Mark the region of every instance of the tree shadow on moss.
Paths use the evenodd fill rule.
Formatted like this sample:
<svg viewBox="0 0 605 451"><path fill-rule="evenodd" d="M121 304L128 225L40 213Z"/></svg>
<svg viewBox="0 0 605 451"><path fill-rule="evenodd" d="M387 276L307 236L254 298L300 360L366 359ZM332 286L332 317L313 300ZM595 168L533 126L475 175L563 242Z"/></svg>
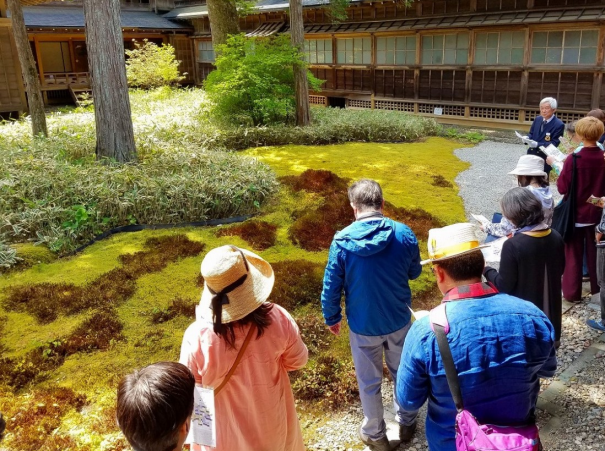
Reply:
<svg viewBox="0 0 605 451"><path fill-rule="evenodd" d="M254 250L262 251L274 246L276 242L277 233L277 226L268 223L264 221L256 220L251 220L231 227L219 229L219 230L216 234L217 237L230 236L239 236L249 244Z"/></svg>
<svg viewBox="0 0 605 451"><path fill-rule="evenodd" d="M289 237L293 243L308 251L321 251L329 248L335 233L349 225L354 219L347 192L348 181L341 178L329 171L318 171L310 169L297 176L282 177L279 181L296 191L303 190L316 193L323 197L323 204L318 208L312 211L297 211L294 216L295 220L289 230ZM409 226L419 239L427 239L429 229L444 226L443 222L430 213L418 208L409 209L395 206L385 201L384 215Z"/></svg>
<svg viewBox="0 0 605 451"><path fill-rule="evenodd" d="M5 412L7 420L7 430L11 431L9 444L11 450L18 451L44 450L79 451L89 451L90 447L78 445L70 436L57 432L57 428L61 425L62 418L72 409L79 411L86 405L87 401L83 394L79 394L68 388L58 387L53 387L48 389L36 391L30 396L24 397L19 405L9 405L9 410Z"/></svg>
<svg viewBox="0 0 605 451"><path fill-rule="evenodd" d="M148 239L145 243L146 250L130 254L121 255L120 260L123 266L112 270L102 275L88 285L82 287L69 284L42 283L34 285L13 287L10 291L4 305L7 310L26 312L33 316L41 323L49 323L53 321L60 315L72 315L90 308L119 305L132 296L136 289L136 279L148 273L159 272L169 264L183 258L195 256L202 252L205 244L189 240L185 235L174 235Z"/></svg>

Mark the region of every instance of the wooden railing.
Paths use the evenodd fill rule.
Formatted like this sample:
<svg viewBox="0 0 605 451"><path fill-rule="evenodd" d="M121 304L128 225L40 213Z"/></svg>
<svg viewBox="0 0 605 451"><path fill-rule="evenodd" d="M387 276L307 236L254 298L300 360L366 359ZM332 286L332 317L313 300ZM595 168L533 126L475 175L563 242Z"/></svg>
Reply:
<svg viewBox="0 0 605 451"><path fill-rule="evenodd" d="M67 87L71 85L86 86L90 86L90 77L89 72L70 72L66 73L59 73L43 74L42 87L49 89L67 89Z"/></svg>

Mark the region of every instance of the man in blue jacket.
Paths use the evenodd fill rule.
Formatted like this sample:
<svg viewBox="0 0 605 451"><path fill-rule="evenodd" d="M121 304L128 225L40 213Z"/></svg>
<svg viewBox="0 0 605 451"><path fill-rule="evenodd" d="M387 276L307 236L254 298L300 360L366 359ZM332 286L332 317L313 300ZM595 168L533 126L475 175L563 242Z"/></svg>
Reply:
<svg viewBox="0 0 605 451"><path fill-rule="evenodd" d="M356 221L336 234L332 243L325 273L321 298L323 314L327 325L333 334L339 335L342 317L341 308L341 295L344 288L346 313L350 332L350 342L364 415L364 419L359 431L361 440L374 451L385 451L391 449L386 434L381 391L383 375L383 354L391 376L396 380L404 340L410 325L411 290L408 282L421 274L420 256L417 239L409 227L385 217L383 213L384 201L380 185L375 181L364 179L352 184L348 191L349 198ZM415 429L415 415L405 415L395 400L395 408L400 426L400 440L410 441Z"/></svg>
<svg viewBox="0 0 605 451"><path fill-rule="evenodd" d="M557 148L560 143L560 139L563 135L564 131L564 123L554 115L557 108L557 100L551 97L546 97L540 103L540 115L535 118L533 122L528 135L524 138L523 142L528 145L527 154L536 155L545 160L544 165L544 170L548 175L552 167L546 163L546 155L538 148L542 146L547 147L552 144Z"/></svg>
<svg viewBox="0 0 605 451"><path fill-rule="evenodd" d="M429 260L421 263L431 263L438 287L443 294L449 328L447 338L459 380L464 406L480 423L507 426L527 425L534 421L534 413L540 387L540 378L553 377L557 364L554 345L554 327L544 313L532 303L513 296L499 293L492 284L482 283L481 277L485 263L473 225L466 223L430 230L428 240ZM456 409L448 384L442 358L428 315L413 323L406 340L398 372L396 387L396 397L402 409L412 415L428 400L426 435L430 451L456 451L455 434Z"/></svg>

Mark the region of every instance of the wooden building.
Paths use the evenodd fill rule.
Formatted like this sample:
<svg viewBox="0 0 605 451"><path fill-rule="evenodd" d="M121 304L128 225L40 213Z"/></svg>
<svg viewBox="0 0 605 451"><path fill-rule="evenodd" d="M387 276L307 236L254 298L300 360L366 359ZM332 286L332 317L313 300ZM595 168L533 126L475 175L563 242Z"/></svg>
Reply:
<svg viewBox="0 0 605 451"><path fill-rule="evenodd" d="M416 0L411 8L405 8L393 1L353 0L348 11L348 21L338 24L332 23L320 0L305 0L306 53L313 73L325 81L322 91L311 95L312 103L352 107L399 110L437 117L445 122L510 127L527 126L538 112L539 101L548 95L559 100L558 116L565 122L585 115L590 109L605 105L605 88L603 84L605 32L605 0ZM166 16L193 24L196 50L197 82L201 82L212 66L213 55L206 6L183 2ZM287 0L260 0L256 13L241 19L241 29L253 34L257 30L287 30Z"/></svg>
<svg viewBox="0 0 605 451"><path fill-rule="evenodd" d="M27 109L26 100L21 75L21 71L12 32L11 21L7 16L7 12L5 0L0 0L0 114L15 112L19 114Z"/></svg>

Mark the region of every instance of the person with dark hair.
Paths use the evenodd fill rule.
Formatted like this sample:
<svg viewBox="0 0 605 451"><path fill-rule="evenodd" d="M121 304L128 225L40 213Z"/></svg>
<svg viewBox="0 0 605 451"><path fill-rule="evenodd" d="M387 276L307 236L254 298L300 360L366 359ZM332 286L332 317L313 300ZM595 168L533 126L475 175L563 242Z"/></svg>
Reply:
<svg viewBox="0 0 605 451"><path fill-rule="evenodd" d="M384 451L393 449L386 435L386 425L383 415L384 410L381 391L383 376L383 356L390 374L395 381L405 337L410 326L411 292L408 281L421 275L420 256L417 240L411 228L383 216L384 201L380 185L373 180L363 179L352 184L347 192L356 221L336 234L330 248L321 297L323 316L330 331L336 335L340 333L342 316L341 297L344 289L346 311L349 328L349 338L359 389L364 418L359 430L360 440L374 451ZM399 438L403 441L411 440L416 427L416 415L406 416L395 400L396 417L399 424Z"/></svg>
<svg viewBox="0 0 605 451"><path fill-rule="evenodd" d="M605 128L605 113L603 110L599 109L594 109L587 113L587 117L593 117L597 119L603 123L603 124ZM605 143L605 133L598 139L598 143L602 145Z"/></svg>
<svg viewBox="0 0 605 451"><path fill-rule="evenodd" d="M205 286L196 313L196 320L184 333L180 361L190 369L197 383L214 389L215 401L216 447L212 448L193 443L192 450L241 451L303 451L304 447L288 373L303 367L308 360L308 351L300 335L298 327L288 312L282 306L268 302L274 283L274 273L271 265L259 256L247 250L228 245L210 250L200 265Z"/></svg>
<svg viewBox="0 0 605 451"><path fill-rule="evenodd" d="M431 263L438 287L444 295L443 302L450 330L446 335L464 399L464 408L474 415L480 423L513 426L529 425L535 421L535 409L540 387L539 382L540 377L552 377L556 369L553 326L544 313L532 304L516 297L501 293L491 284L481 282L484 261L474 225L465 223L429 230L428 245L429 259L422 264ZM426 434L430 451L455 451L455 420L457 412L448 384L438 344L428 315L418 319L413 323L405 342L396 384L396 393L399 404L407 412L416 413L428 399Z"/></svg>
<svg viewBox="0 0 605 451"><path fill-rule="evenodd" d="M487 265L484 271L485 280L493 283L500 292L509 294L531 302L544 312L554 326L555 332L555 346L558 347L561 338L562 310L561 279L565 266L565 256L563 239L556 230L551 229L544 221L542 204L532 194L521 188L513 188L506 193L500 202L503 214L515 227L516 231L511 239L505 241L502 250L499 271Z"/></svg>
<svg viewBox="0 0 605 451"><path fill-rule="evenodd" d="M118 424L129 443L137 451L180 451L188 434L191 414L193 409L195 380L187 367L175 362L159 362L148 366L124 377L119 384L118 390L116 415Z"/></svg>
<svg viewBox="0 0 605 451"><path fill-rule="evenodd" d="M605 195L605 162L602 151L597 146L597 141L604 132L603 123L594 117L586 117L579 120L576 125L576 132L584 143L584 147L572 157L576 162L574 227L572 236L565 244L565 256L566 262L562 285L563 295L565 299L571 302L580 302L582 295L582 276L583 256L586 252L586 260L590 284L590 294L599 292L596 270L595 226L600 220L601 208L586 201L592 196L601 197ZM573 165L568 156L557 182L558 191L566 197L570 191L573 174Z"/></svg>
<svg viewBox="0 0 605 451"><path fill-rule="evenodd" d="M520 157L516 166L509 174L517 176L518 186L525 188L529 191L541 202L544 215L544 221L550 226L552 220L554 209L554 200L549 185L548 179L543 169L543 160L537 156L531 155L525 155ZM488 235L487 243L501 237L508 236L515 230L515 226L500 214L496 213L491 223L486 224L482 227Z"/></svg>

